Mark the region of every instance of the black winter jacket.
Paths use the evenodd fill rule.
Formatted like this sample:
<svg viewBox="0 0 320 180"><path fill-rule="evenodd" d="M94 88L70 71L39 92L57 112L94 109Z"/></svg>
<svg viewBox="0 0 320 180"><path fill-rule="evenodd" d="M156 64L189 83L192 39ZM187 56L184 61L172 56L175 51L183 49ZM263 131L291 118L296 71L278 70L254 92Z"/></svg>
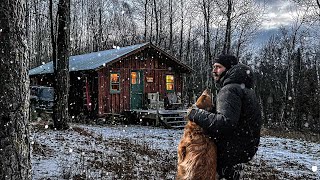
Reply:
<svg viewBox="0 0 320 180"><path fill-rule="evenodd" d="M261 121L261 114L260 105L253 89L254 82L252 70L247 66L243 64L237 64L227 71L220 81L221 88L218 93L216 99L216 108L215 112L211 113L204 110L196 109L191 111L188 117L204 129L210 136L214 138L218 149L218 166L229 166L241 163L248 162L253 157L257 150L260 138Z"/></svg>

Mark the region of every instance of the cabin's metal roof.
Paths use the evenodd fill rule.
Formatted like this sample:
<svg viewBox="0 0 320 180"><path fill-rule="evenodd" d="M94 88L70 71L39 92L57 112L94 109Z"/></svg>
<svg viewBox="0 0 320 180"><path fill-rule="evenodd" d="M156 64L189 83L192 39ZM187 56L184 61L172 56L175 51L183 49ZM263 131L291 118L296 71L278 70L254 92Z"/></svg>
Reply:
<svg viewBox="0 0 320 180"><path fill-rule="evenodd" d="M102 51L79 55L74 56L70 56L69 61L69 71L73 71L90 70L98 68L114 60L146 45L148 43L143 43L145 44L141 44L129 46ZM52 73L53 73L53 63L52 61L50 62L32 69L29 71L29 75L45 74Z"/></svg>
<svg viewBox="0 0 320 180"><path fill-rule="evenodd" d="M120 47L108 50L79 55L74 56L70 56L69 61L69 72L73 71L92 70L99 68L117 59L143 47L151 43L142 43L144 44L131 45L133 46ZM29 70L29 75L37 75L44 74L53 73L53 63L52 61L50 62L45 64ZM186 66L188 70L189 67L183 64L178 61L174 60L178 63L182 65L186 68Z"/></svg>

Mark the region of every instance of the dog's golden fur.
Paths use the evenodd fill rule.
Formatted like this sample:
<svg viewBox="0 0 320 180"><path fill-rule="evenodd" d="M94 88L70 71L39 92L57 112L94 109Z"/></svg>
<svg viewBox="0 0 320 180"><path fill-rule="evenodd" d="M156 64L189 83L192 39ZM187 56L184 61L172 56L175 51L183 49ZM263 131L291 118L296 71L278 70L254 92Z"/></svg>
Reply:
<svg viewBox="0 0 320 180"><path fill-rule="evenodd" d="M179 144L178 149L178 155L177 180L216 180L217 150L216 146L209 136L204 134L203 129L195 123L189 120L184 129L184 133ZM208 110L212 109L212 101L210 95L206 89L202 94L197 100L196 105L199 109L203 109Z"/></svg>

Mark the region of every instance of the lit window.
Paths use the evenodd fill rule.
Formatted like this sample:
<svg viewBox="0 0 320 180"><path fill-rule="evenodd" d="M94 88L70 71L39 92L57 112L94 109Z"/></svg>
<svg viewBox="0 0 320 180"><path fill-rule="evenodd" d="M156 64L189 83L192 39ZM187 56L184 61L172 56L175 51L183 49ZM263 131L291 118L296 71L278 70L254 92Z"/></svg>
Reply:
<svg viewBox="0 0 320 180"><path fill-rule="evenodd" d="M120 74L118 73L110 73L110 92L113 93L119 93L120 91Z"/></svg>
<svg viewBox="0 0 320 180"><path fill-rule="evenodd" d="M174 76L172 75L166 75L166 90L169 91L173 91L174 89Z"/></svg>
<svg viewBox="0 0 320 180"><path fill-rule="evenodd" d="M140 74L137 72L131 72L131 84L140 84Z"/></svg>

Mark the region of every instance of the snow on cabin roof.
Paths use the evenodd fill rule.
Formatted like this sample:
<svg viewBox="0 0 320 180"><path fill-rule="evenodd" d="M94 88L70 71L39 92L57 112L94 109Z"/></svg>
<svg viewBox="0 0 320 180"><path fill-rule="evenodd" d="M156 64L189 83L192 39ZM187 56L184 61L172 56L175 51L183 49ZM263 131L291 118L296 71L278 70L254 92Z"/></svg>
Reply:
<svg viewBox="0 0 320 180"><path fill-rule="evenodd" d="M69 61L69 71L74 71L91 70L99 68L117 59L137 50L146 46L146 45L150 45L158 50L162 51L162 50L158 48L150 43L142 43L144 44L140 44L123 47L116 47L118 48L108 50L79 55L74 56L70 56ZM33 75L46 74L53 73L53 63L52 61L50 62L29 70L29 75ZM182 63L178 60L163 51L166 54L174 61L180 65L185 69L190 72L193 71L190 67Z"/></svg>
<svg viewBox="0 0 320 180"><path fill-rule="evenodd" d="M149 43L142 43L144 44L140 44L118 48L102 51L79 55L74 56L70 56L69 61L69 71L73 71L90 70L98 68L116 59L136 50L148 44ZM52 73L53 73L53 63L52 61L50 62L32 69L29 71L29 75L45 74Z"/></svg>

